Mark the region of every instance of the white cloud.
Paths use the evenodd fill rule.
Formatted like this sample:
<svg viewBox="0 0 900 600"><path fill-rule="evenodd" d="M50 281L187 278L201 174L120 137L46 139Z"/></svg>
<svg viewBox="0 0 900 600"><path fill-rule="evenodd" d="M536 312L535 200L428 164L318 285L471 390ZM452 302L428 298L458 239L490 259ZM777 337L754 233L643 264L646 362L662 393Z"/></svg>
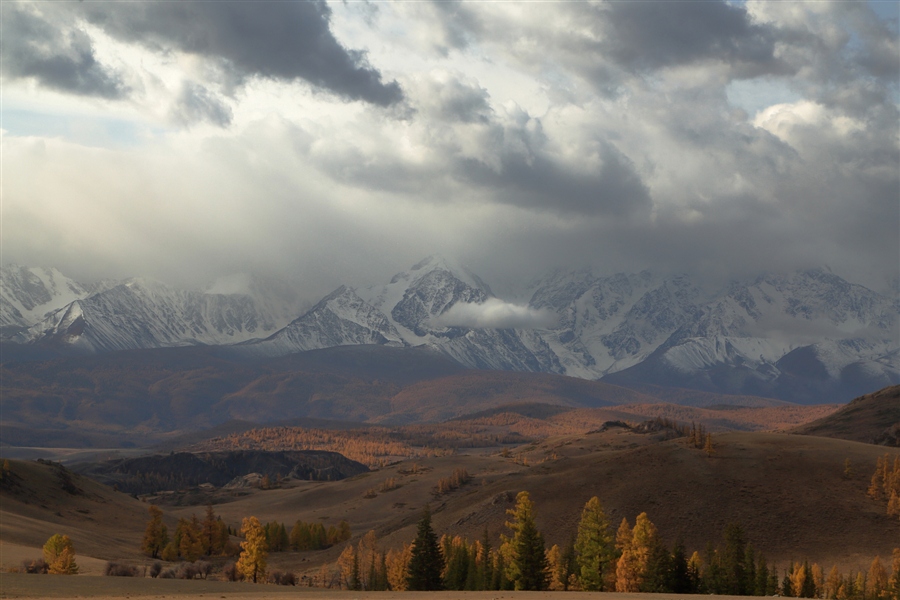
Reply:
<svg viewBox="0 0 900 600"><path fill-rule="evenodd" d="M526 305L515 304L496 298L490 298L483 303L457 303L439 317L432 319L432 323L439 327L449 327L454 326L470 328L517 329L537 329L550 327L555 324L556 318L551 312L542 310L533 309Z"/></svg>

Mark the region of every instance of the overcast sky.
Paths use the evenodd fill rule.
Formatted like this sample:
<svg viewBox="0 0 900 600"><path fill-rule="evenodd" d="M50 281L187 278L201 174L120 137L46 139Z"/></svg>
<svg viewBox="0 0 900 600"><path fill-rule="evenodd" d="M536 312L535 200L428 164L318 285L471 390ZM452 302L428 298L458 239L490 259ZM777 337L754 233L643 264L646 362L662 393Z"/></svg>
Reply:
<svg viewBox="0 0 900 600"><path fill-rule="evenodd" d="M2 1L2 262L56 267L79 279L146 275L174 284L205 285L221 275L247 271L301 280L312 298L341 284L375 283L435 252L459 259L498 289L553 267L593 265L603 272L649 270L695 274L715 279L825 265L847 279L880 288L897 278L900 253L900 199L898 2L549 1L347 1L12 2Z"/></svg>

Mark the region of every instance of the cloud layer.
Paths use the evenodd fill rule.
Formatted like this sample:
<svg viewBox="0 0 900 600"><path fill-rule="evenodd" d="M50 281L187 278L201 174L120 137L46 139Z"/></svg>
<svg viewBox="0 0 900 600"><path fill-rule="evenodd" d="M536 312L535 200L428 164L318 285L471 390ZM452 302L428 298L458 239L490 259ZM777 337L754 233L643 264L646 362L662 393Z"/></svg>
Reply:
<svg viewBox="0 0 900 600"><path fill-rule="evenodd" d="M547 328L555 325L556 317L551 312L531 308L526 305L520 305L504 301L497 298L490 298L482 303L457 303L438 317L432 320L433 325L440 327L490 328L499 329L526 329Z"/></svg>
<svg viewBox="0 0 900 600"><path fill-rule="evenodd" d="M461 3L246 2L2 3L3 155L2 260L54 266L83 279L143 274L167 281L200 285L243 270L302 280L309 300L343 282L377 283L433 252L457 256L500 290L555 266L591 265L605 271L689 272L719 280L756 273L826 265L845 278L878 287L897 279L900 250L900 172L897 20L875 14L866 3L680 2ZM531 320L512 305L475 307L457 319Z"/></svg>

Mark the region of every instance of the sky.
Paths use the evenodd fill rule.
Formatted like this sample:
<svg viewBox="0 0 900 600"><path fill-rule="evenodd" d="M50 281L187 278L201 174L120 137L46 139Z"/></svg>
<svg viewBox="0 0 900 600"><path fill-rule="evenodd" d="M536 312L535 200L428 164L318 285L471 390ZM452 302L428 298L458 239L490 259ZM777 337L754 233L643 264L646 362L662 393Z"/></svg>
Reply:
<svg viewBox="0 0 900 600"><path fill-rule="evenodd" d="M659 0L601 1L351 1L233 0L4 2L0 3L0 186L0 252L3 263L53 267L81 281L145 275L168 283L200 287L239 272L299 281L311 300L342 284L379 283L432 253L456 258L498 289L511 288L554 267L593 267L602 273L643 270L688 274L717 281L820 266L877 290L896 284L900 259L900 154L898 2Z"/></svg>

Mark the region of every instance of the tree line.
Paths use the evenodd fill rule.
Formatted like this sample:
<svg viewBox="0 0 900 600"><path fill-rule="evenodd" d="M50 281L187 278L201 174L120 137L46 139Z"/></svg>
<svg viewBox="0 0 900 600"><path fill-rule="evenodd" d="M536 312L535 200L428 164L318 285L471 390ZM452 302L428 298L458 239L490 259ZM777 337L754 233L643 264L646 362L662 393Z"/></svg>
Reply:
<svg viewBox="0 0 900 600"><path fill-rule="evenodd" d="M334 565L324 565L317 579L321 585L354 590L568 590L765 596L770 595L847 600L892 600L900 596L900 547L893 552L890 573L877 556L868 571L841 574L835 565L826 576L819 565L806 562L791 564L781 573L748 543L746 534L738 523L727 526L720 545L708 544L705 553L694 552L689 556L682 541L669 548L662 543L658 531L645 512L638 515L633 526L624 518L614 534L598 497L591 498L584 507L573 539L563 549L557 545L547 548L535 521L533 504L527 491L518 493L514 509L508 510L507 535L501 535L499 547L493 548L486 530L482 539L473 541L457 536L436 536L427 509L417 526L416 539L399 549L379 550L374 530L365 535L356 546L349 544Z"/></svg>
<svg viewBox="0 0 900 600"><path fill-rule="evenodd" d="M179 560L193 562L204 556L239 556L240 546L230 538L239 533L229 527L214 511L212 505L207 506L204 518L200 520L193 514L190 519L179 519L173 537L169 537L168 529L163 520L162 510L152 504L148 510L150 518L146 526L141 546L142 553L151 558L171 562ZM288 534L285 524L274 521L260 525L266 552L318 550L349 540L351 536L350 526L345 520L326 529L322 523L306 523L298 519Z"/></svg>

